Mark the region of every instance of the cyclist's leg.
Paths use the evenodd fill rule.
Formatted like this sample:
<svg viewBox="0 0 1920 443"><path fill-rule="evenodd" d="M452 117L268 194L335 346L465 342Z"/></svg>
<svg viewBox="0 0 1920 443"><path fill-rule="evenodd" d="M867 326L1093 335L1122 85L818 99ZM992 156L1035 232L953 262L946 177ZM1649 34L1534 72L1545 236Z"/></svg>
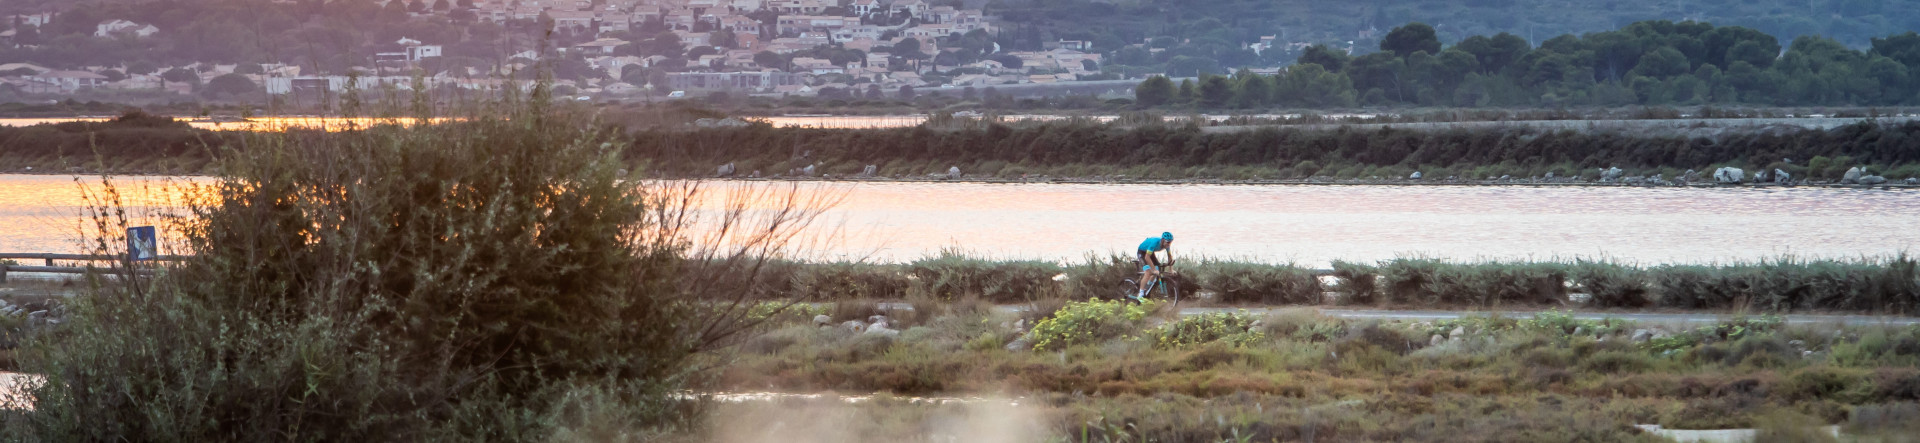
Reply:
<svg viewBox="0 0 1920 443"><path fill-rule="evenodd" d="M1148 290L1158 277L1158 265L1156 257L1146 251L1137 251L1137 259L1141 264L1141 276L1138 289L1137 298L1144 299Z"/></svg>

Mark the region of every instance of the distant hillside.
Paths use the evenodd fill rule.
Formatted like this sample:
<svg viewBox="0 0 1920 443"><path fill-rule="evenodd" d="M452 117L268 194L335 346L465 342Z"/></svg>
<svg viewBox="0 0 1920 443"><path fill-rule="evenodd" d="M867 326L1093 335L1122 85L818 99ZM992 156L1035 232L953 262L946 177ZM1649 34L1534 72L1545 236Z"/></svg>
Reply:
<svg viewBox="0 0 1920 443"><path fill-rule="evenodd" d="M1390 28L1412 21L1432 24L1443 42L1452 43L1470 36L1509 32L1536 44L1559 35L1615 30L1640 20L1705 21L1721 26L1735 25L1755 29L1788 41L1803 35L1823 35L1857 48L1866 46L1871 38L1920 28L1920 1L1906 0L1353 0L993 0L988 11L1003 16L1009 31L1025 33L1023 44L1062 40L1089 40L1102 52L1155 37L1217 41L1235 49L1264 35L1276 35L1281 42L1338 43L1353 41L1356 52L1371 52Z"/></svg>

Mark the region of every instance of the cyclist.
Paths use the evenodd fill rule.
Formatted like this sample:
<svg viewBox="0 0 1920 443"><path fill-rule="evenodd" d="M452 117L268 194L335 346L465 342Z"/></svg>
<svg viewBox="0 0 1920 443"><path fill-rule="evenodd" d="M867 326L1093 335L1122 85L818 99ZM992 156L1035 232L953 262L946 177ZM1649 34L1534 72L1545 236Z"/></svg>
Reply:
<svg viewBox="0 0 1920 443"><path fill-rule="evenodd" d="M1169 232L1163 232L1160 236L1147 238L1139 245L1136 257L1142 265L1142 275L1138 293L1135 298L1136 301L1143 301L1153 281L1160 276L1161 268L1172 263L1172 254L1169 248L1173 240L1173 235ZM1159 260L1154 252L1166 251L1168 259L1164 263Z"/></svg>

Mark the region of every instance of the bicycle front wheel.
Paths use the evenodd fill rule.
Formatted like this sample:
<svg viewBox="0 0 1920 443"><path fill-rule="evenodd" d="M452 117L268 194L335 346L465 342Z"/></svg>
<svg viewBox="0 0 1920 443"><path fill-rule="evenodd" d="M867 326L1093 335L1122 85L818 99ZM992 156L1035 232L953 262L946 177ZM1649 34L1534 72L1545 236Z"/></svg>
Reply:
<svg viewBox="0 0 1920 443"><path fill-rule="evenodd" d="M1182 294L1177 280L1167 279L1163 279L1161 282L1168 298L1171 302L1171 308L1177 317L1179 314L1179 305Z"/></svg>

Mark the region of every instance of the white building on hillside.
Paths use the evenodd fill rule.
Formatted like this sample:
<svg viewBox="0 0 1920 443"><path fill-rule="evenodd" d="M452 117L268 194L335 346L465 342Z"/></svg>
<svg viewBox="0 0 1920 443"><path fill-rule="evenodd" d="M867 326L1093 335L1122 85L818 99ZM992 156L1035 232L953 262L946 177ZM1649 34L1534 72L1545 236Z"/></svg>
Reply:
<svg viewBox="0 0 1920 443"><path fill-rule="evenodd" d="M115 19L98 24L94 35L97 37L111 37L116 35L127 34L142 38L147 37L159 32L158 28L152 25L142 25L131 21L119 19Z"/></svg>

